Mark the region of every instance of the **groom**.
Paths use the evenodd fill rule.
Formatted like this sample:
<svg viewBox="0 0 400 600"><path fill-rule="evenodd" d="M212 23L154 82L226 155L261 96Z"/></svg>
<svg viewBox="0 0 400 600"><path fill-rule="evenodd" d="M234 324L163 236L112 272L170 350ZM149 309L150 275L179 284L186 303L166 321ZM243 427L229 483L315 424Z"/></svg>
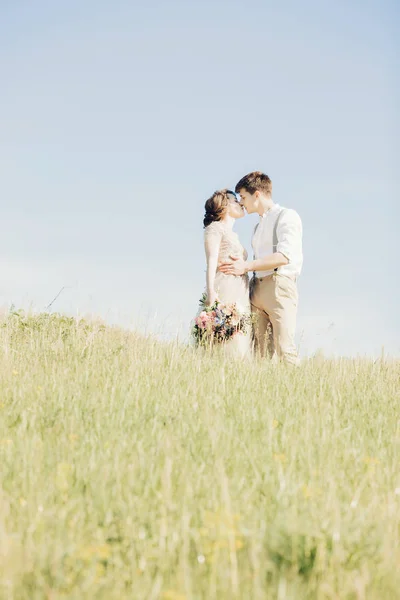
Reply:
<svg viewBox="0 0 400 600"><path fill-rule="evenodd" d="M241 204L249 214L258 213L261 219L254 231L252 242L254 260L248 262L231 256L232 262L220 264L219 270L224 273L238 276L254 270L251 292L252 313L256 315L255 332L255 340L256 350L263 356L272 357L275 353L285 363L298 364L297 353L294 338L295 334L298 298L297 279L301 271L303 261L302 244L302 222L297 212L274 203L272 199L272 183L268 175L261 172L253 172L243 177L237 184L234 191L241 196Z"/></svg>

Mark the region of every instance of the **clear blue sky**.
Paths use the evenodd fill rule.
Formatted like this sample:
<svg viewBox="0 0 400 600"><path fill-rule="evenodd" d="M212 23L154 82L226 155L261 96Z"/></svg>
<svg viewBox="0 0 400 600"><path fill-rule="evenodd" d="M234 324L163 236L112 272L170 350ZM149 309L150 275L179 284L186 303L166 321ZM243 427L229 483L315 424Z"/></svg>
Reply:
<svg viewBox="0 0 400 600"><path fill-rule="evenodd" d="M1 209L0 240L0 304L44 308L63 285L67 287L53 307L60 311L98 314L117 322L143 325L167 335L187 329L204 285L202 222L204 201L217 187L232 187L243 174L259 168L273 179L275 202L297 209L304 221L305 266L300 282L299 342L305 354L322 347L328 352L347 354L378 354L383 344L390 353L400 355L399 192L394 173L398 162L399 79L394 65L398 47L399 4L394 1L291 1L283 2L222 0L137 2L132 0L0 1L0 187ZM249 249L254 217L245 217L236 229Z"/></svg>

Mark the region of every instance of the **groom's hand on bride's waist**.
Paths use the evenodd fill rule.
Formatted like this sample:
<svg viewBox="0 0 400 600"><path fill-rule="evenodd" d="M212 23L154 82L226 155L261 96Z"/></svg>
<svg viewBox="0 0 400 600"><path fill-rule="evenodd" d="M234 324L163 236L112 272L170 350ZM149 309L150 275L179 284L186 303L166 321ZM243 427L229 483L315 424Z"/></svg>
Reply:
<svg viewBox="0 0 400 600"><path fill-rule="evenodd" d="M240 258L232 256L230 256L231 261L227 262L221 263L218 268L219 271L226 274L231 275L239 276L244 274L248 272L247 262Z"/></svg>

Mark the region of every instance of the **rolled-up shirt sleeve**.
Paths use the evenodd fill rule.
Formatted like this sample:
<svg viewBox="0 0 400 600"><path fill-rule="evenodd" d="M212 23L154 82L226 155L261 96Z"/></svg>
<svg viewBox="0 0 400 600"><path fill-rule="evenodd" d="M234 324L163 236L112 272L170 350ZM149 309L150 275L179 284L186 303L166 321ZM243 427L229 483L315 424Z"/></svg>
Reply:
<svg viewBox="0 0 400 600"><path fill-rule="evenodd" d="M278 241L276 251L284 255L290 263L302 252L302 223L300 217L296 211L291 209L286 209L278 224L277 233Z"/></svg>

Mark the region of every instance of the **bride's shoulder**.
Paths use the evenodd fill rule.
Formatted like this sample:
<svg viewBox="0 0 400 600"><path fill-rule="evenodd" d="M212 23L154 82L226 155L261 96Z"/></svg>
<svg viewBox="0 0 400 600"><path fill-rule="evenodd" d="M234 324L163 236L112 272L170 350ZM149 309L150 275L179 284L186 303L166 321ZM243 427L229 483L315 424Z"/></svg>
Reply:
<svg viewBox="0 0 400 600"><path fill-rule="evenodd" d="M225 233L225 227L222 222L214 221L208 225L204 230L204 235L206 236L212 234L221 234Z"/></svg>

